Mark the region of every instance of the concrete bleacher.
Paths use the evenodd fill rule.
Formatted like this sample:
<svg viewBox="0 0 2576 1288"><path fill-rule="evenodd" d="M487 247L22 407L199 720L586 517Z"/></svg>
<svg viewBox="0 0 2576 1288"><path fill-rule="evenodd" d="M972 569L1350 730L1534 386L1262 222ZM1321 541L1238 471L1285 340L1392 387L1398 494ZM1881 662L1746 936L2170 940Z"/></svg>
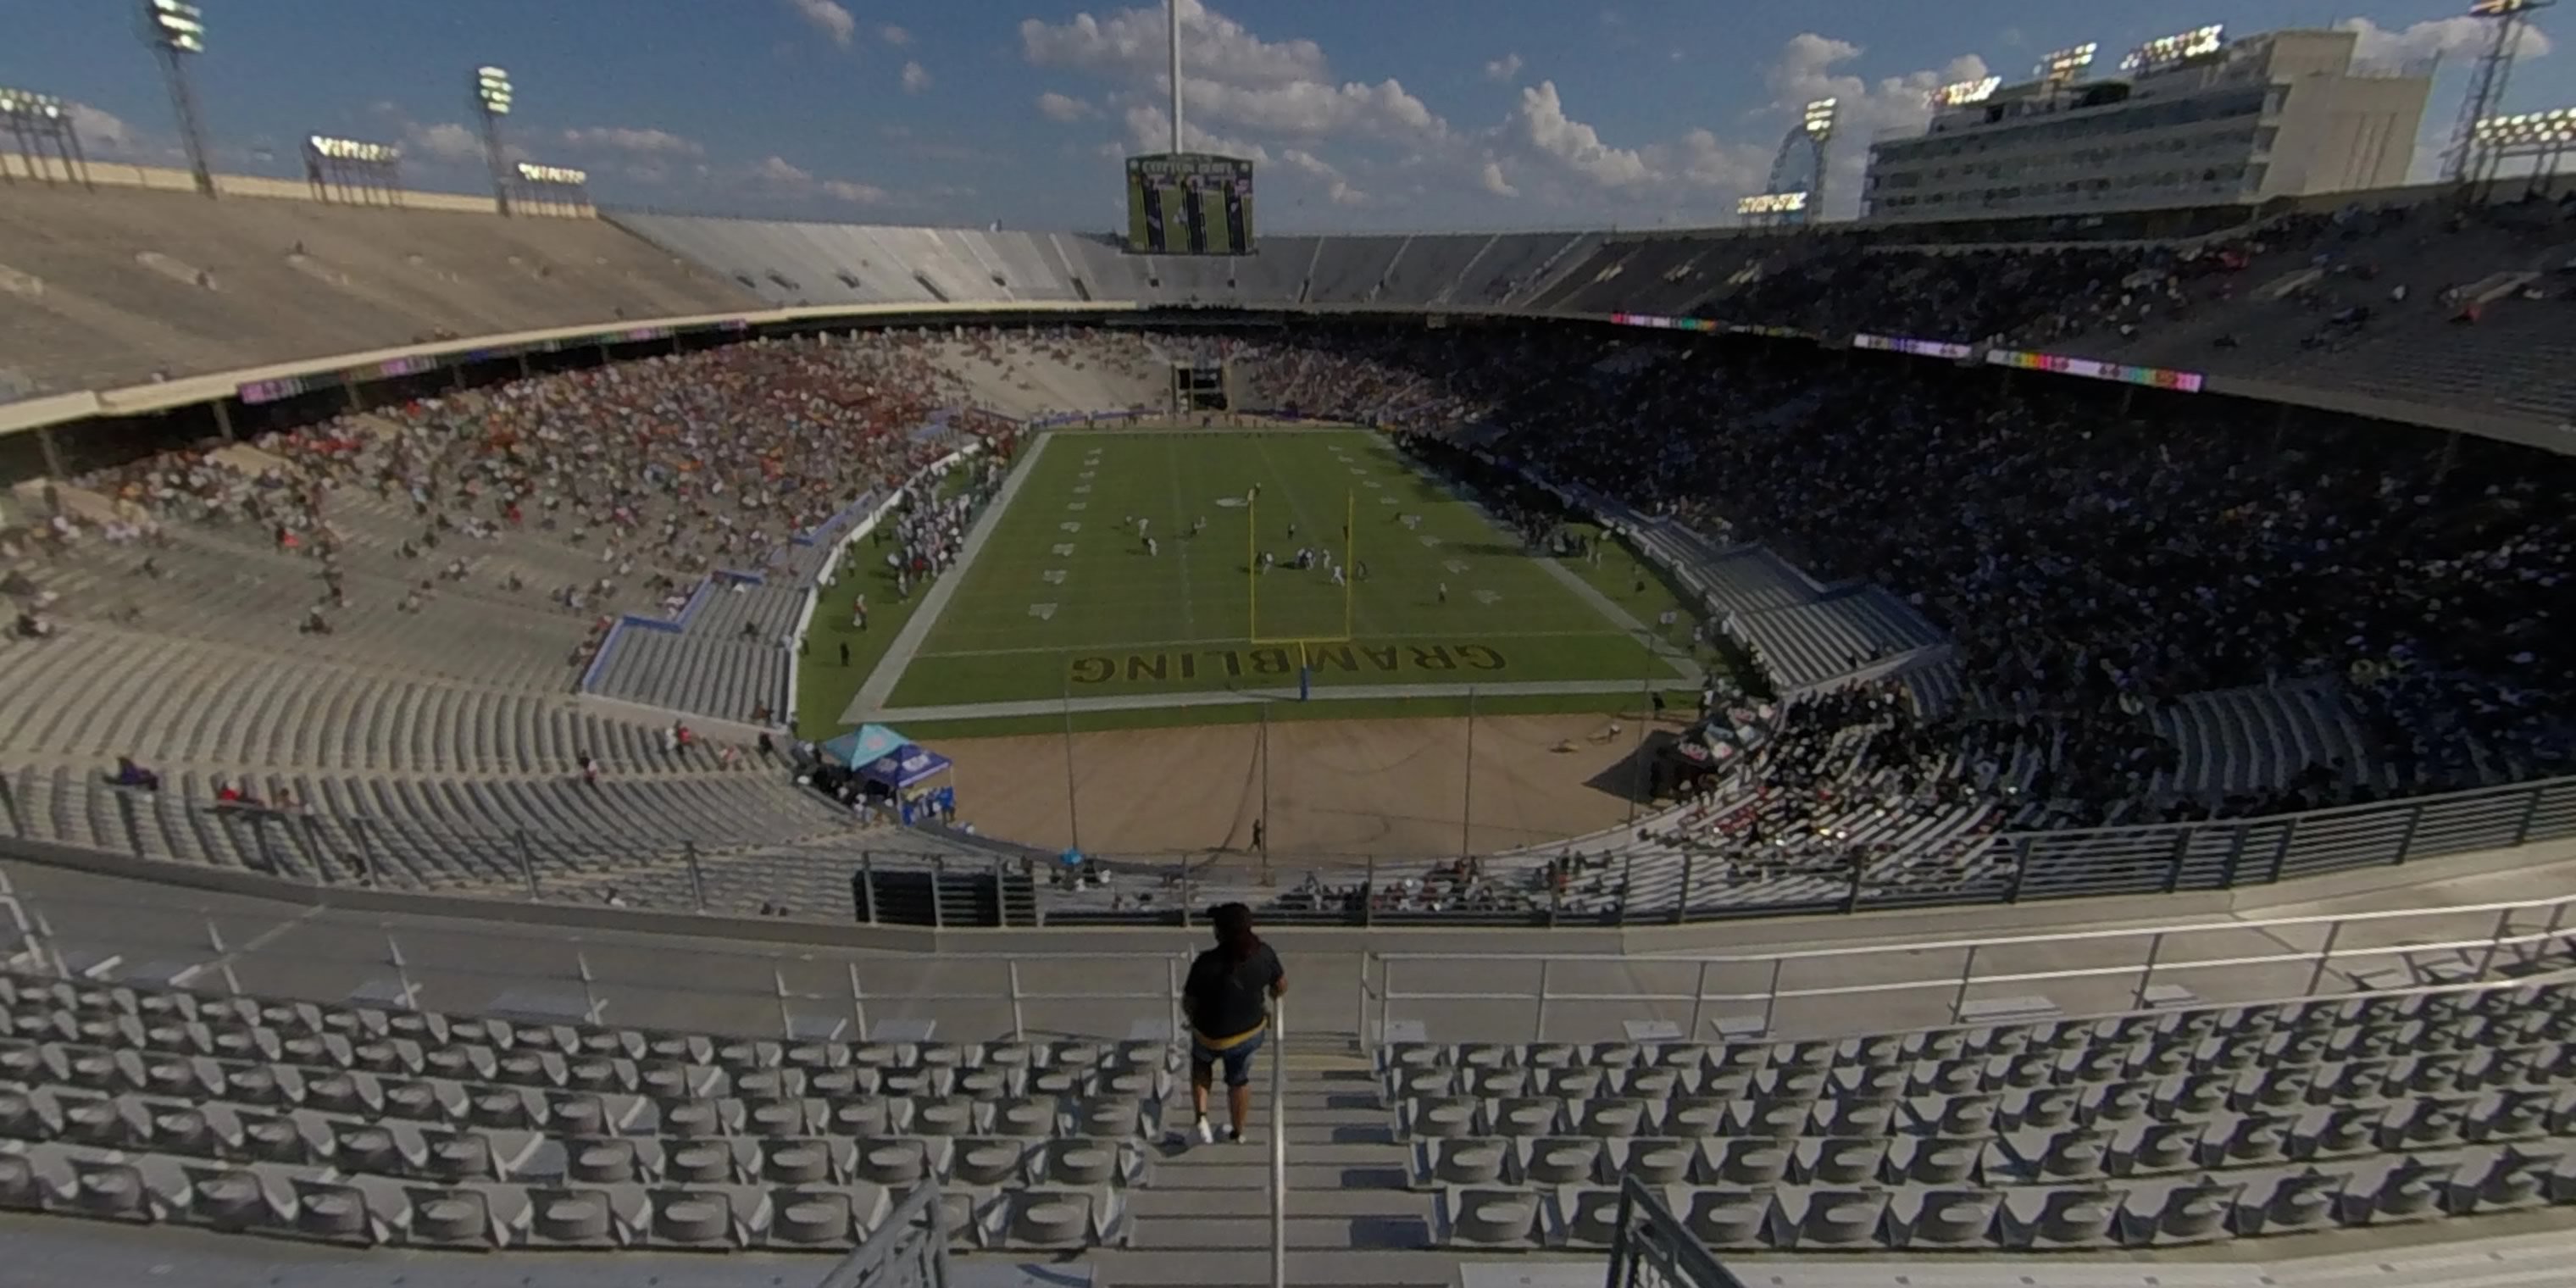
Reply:
<svg viewBox="0 0 2576 1288"><path fill-rule="evenodd" d="M2147 720L2178 749L2180 765L2156 783L2160 791L2206 797L2279 788L2312 766L2326 768L2337 783L2359 782L2374 760L2373 745L2342 696L2340 684L2330 679L2196 693L2147 711Z"/></svg>
<svg viewBox="0 0 2576 1288"><path fill-rule="evenodd" d="M461 213L254 199L208 202L188 194L106 187L84 192L21 183L0 188L0 272L13 306L0 312L0 351L43 392L125 387L166 376L212 372L417 343L441 333L475 336L639 318L705 315L755 307L756 300L688 260L659 250L594 219L502 218Z"/></svg>
<svg viewBox="0 0 2576 1288"><path fill-rule="evenodd" d="M513 778L269 771L221 775L191 771L167 773L157 793L112 787L90 770L22 768L7 778L16 823L30 839L148 859L257 873L302 882L601 902L622 879L643 883L655 872L685 872L688 852L722 854L843 836L853 830L846 814L777 773L716 774L706 752L698 752L698 771L607 777L595 785L571 777ZM226 781L238 783L252 799L239 803L218 801L217 788ZM675 892L665 907L693 907Z"/></svg>
<svg viewBox="0 0 2576 1288"><path fill-rule="evenodd" d="M1761 610L1740 617L1741 630L1759 659L1783 690L1806 688L1947 645L1947 636L1893 594L1877 586L1856 586L1828 592L1810 603Z"/></svg>

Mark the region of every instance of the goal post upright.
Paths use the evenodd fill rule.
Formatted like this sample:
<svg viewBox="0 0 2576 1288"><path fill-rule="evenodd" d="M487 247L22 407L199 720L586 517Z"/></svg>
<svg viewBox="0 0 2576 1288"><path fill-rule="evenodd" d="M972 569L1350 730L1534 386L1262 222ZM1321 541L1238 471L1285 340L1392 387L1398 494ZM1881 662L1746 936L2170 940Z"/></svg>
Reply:
<svg viewBox="0 0 2576 1288"><path fill-rule="evenodd" d="M1257 483L1247 496L1247 573L1249 592L1248 605L1247 640L1256 643L1261 639L1258 624L1258 591L1259 579L1257 497Z"/></svg>

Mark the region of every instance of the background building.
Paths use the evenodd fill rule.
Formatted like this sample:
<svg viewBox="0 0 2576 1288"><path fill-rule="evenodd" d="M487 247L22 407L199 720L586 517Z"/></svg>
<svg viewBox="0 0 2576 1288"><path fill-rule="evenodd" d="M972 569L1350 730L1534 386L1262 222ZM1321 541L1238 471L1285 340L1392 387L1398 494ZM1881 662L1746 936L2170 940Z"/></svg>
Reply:
<svg viewBox="0 0 2576 1288"><path fill-rule="evenodd" d="M2130 55L2120 76L2094 80L2048 77L2009 87L1945 96L1925 132L1874 143L1864 189L1864 218L1899 221L2084 213L2210 205L2404 184L2422 114L2431 89L2430 69L2355 67L2353 32L2288 30L2226 44L2212 28L2155 42Z"/></svg>

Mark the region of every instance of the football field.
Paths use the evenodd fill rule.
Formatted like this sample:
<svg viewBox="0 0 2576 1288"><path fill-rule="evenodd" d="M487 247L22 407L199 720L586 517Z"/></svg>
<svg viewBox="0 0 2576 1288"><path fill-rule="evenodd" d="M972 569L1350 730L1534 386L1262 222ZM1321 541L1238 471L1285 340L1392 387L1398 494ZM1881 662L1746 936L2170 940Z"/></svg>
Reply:
<svg viewBox="0 0 2576 1288"><path fill-rule="evenodd" d="M1017 488L913 650L888 655L881 714L958 716L960 707L1072 700L1082 708L1173 704L1232 691L1364 697L1473 686L1508 693L1619 693L1696 683L1686 616L1667 628L1658 619L1677 604L1659 580L1640 578L1622 550L1615 566L1559 565L1525 552L1518 539L1412 466L1381 436L1361 430L1057 432L1033 447ZM1295 567L1301 547L1316 552L1314 567Z"/></svg>

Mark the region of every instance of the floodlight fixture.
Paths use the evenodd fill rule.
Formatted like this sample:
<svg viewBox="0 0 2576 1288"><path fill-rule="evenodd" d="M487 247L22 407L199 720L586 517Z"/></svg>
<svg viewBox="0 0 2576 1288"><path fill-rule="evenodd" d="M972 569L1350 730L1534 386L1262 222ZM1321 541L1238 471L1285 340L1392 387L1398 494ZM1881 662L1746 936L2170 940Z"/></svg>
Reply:
<svg viewBox="0 0 2576 1288"><path fill-rule="evenodd" d="M25 158L29 177L53 182L52 160L61 160L65 178L87 184L86 161L80 147L71 106L57 96L0 86L0 132L15 143L15 153ZM15 180L6 151L0 151L0 179Z"/></svg>
<svg viewBox="0 0 2576 1288"><path fill-rule="evenodd" d="M579 214L590 204L586 188L588 172L574 168L518 161L512 169L520 205L551 213Z"/></svg>
<svg viewBox="0 0 2576 1288"><path fill-rule="evenodd" d="M216 193L208 161L203 128L186 64L187 59L204 51L206 32L202 9L184 0L141 0L141 37L161 63L196 188L203 195L212 198Z"/></svg>
<svg viewBox="0 0 2576 1288"><path fill-rule="evenodd" d="M1960 81L1938 88L1930 95L1930 103L1937 108L1949 108L1969 105L1982 102L1991 97L2001 85L2001 77L1990 75L1982 78Z"/></svg>
<svg viewBox="0 0 2576 1288"><path fill-rule="evenodd" d="M587 183L587 172L578 169L520 162L516 167L519 177L526 183L565 186L581 186Z"/></svg>
<svg viewBox="0 0 2576 1288"><path fill-rule="evenodd" d="M2552 111L2480 119L2475 125L2475 134L2481 145L2495 147L2564 147L2576 145L2576 109L2559 109Z"/></svg>
<svg viewBox="0 0 2576 1288"><path fill-rule="evenodd" d="M2151 40L2131 52L2122 62L2121 70L2125 72L2153 73L2217 51L2224 46L2224 24L2212 24L2188 31Z"/></svg>
<svg viewBox="0 0 2576 1288"><path fill-rule="evenodd" d="M2044 57L2036 67L2035 74L2044 82L2054 85L2062 85L2079 79L2092 64L2098 52L2098 43L2090 42L2084 44L2053 52Z"/></svg>
<svg viewBox="0 0 2576 1288"><path fill-rule="evenodd" d="M366 164L386 164L398 160L399 150L397 146L317 135L308 138L307 147L314 153L328 159Z"/></svg>
<svg viewBox="0 0 2576 1288"><path fill-rule="evenodd" d="M1830 97L1809 102L1803 110L1802 127L1806 133L1822 138L1830 136L1834 128L1838 111L1838 99Z"/></svg>
<svg viewBox="0 0 2576 1288"><path fill-rule="evenodd" d="M493 115L508 115L513 104L514 94L508 71L500 67L487 65L477 68L475 75L476 97L479 104L486 113Z"/></svg>
<svg viewBox="0 0 2576 1288"><path fill-rule="evenodd" d="M1738 200L1738 213L1746 215L1770 215L1796 213L1806 210L1810 193L1803 191L1752 194Z"/></svg>
<svg viewBox="0 0 2576 1288"><path fill-rule="evenodd" d="M304 150L308 180L318 200L338 198L363 203L400 204L399 149L392 145L316 134L307 138Z"/></svg>
<svg viewBox="0 0 2576 1288"><path fill-rule="evenodd" d="M2532 0L2475 0L2468 8L2468 15L2477 18L2496 18L2544 6Z"/></svg>
<svg viewBox="0 0 2576 1288"><path fill-rule="evenodd" d="M2540 11L2552 7L2557 0L2472 0L2466 15L2492 28L2488 41L2477 62L2442 163L2442 177L2453 182L2473 182L2483 174L2490 175L2499 161L2481 131L2488 121L2500 119L2510 80L2533 17Z"/></svg>
<svg viewBox="0 0 2576 1288"><path fill-rule="evenodd" d="M193 54L203 52L205 32L202 12L198 6L178 0L147 0L146 17L151 38L158 44L178 52Z"/></svg>

